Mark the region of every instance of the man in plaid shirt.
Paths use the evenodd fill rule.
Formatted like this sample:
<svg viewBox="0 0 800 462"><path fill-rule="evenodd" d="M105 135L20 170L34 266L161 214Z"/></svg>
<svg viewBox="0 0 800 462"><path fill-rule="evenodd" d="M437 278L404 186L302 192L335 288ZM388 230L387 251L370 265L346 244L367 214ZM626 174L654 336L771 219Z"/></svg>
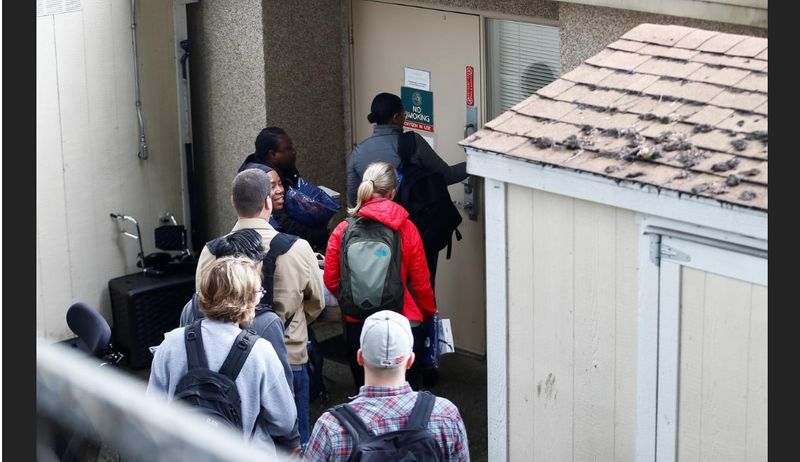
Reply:
<svg viewBox="0 0 800 462"><path fill-rule="evenodd" d="M365 321L360 340L361 349L357 353L358 363L365 369L365 385L361 387L359 395L349 403L371 431L380 434L405 428L417 396L405 380L405 372L414 363L413 338L408 320L401 314L391 311L381 311L370 316ZM426 429L435 437L443 461L469 461L468 441L463 421L456 406L446 398L437 397ZM325 412L316 422L303 457L304 461L347 461L353 449L353 439L330 412Z"/></svg>

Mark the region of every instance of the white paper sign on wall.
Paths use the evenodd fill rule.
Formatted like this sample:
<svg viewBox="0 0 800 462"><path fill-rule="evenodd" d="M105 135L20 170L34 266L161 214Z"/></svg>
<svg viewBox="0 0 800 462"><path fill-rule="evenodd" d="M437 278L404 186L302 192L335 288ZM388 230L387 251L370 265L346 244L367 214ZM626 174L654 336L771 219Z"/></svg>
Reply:
<svg viewBox="0 0 800 462"><path fill-rule="evenodd" d="M422 70L405 67L404 70L404 86L427 91L430 91L430 72Z"/></svg>

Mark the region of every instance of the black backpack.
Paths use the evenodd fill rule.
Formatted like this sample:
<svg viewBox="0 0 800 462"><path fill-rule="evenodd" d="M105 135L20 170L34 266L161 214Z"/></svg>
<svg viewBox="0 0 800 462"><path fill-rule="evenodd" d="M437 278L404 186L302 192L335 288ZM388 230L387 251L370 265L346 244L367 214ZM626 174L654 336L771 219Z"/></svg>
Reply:
<svg viewBox="0 0 800 462"><path fill-rule="evenodd" d="M457 240L461 240L461 234L457 228L462 221L461 215L451 199L444 177L440 174L424 167L414 161L413 156L416 151L417 143L415 132L405 132L398 137L398 153L401 159L399 170L402 178L395 201L404 207L409 213L409 220L415 224L421 236L426 255L437 252L447 247L447 258L451 258L452 240L454 232Z"/></svg>
<svg viewBox="0 0 800 462"><path fill-rule="evenodd" d="M210 370L203 345L201 327L202 320L198 320L185 327L184 339L186 347L188 363L188 371L177 384L173 400L186 403L200 411L207 423L216 427L226 426L239 431L244 431L241 415L241 400L235 381L253 346L259 337L257 333L251 330L240 331L218 373Z"/></svg>
<svg viewBox="0 0 800 462"><path fill-rule="evenodd" d="M351 406L345 403L329 409L330 413L337 418L347 432L353 439L353 448L348 460L353 462L388 461L443 461L440 450L434 437L427 429L427 424L435 403L435 397L427 392L422 391L417 393L417 398L405 429L392 431L377 435L369 429Z"/></svg>
<svg viewBox="0 0 800 462"><path fill-rule="evenodd" d="M344 314L362 320L374 313L383 310L402 311L404 299L404 288L401 277L401 240L399 232L391 229L382 223L365 217L352 217L347 219L348 225L343 234L341 242L340 270L341 274L337 297L340 307Z"/></svg>
<svg viewBox="0 0 800 462"><path fill-rule="evenodd" d="M282 233L278 233L271 239L269 249L263 259L262 274L262 286L265 292L256 308L255 315L257 316L267 311L274 311L274 274L277 258L287 252L298 239L297 236ZM197 302L198 294L194 293L192 300L192 309L195 319L199 319L203 317ZM218 244L222 237L207 242L206 245L212 255L216 255ZM285 321L284 325L284 329L292 322L293 316Z"/></svg>

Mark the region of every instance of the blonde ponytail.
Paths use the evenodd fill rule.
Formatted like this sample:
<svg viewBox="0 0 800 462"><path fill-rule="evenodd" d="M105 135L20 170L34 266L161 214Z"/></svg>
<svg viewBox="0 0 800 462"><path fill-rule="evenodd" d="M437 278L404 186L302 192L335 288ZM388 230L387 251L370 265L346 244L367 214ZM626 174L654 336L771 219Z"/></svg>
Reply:
<svg viewBox="0 0 800 462"><path fill-rule="evenodd" d="M370 164L364 173L362 180L357 191L357 203L355 207L348 209L348 211L351 215L355 215L368 200L374 197L388 197L398 184L397 173L395 167L388 163L384 162L375 162Z"/></svg>

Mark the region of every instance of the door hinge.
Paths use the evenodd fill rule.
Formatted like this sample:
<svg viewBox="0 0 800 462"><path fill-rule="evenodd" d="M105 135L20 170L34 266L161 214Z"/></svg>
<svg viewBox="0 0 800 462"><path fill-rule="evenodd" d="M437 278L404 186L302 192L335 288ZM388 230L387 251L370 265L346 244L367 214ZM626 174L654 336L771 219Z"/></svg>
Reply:
<svg viewBox="0 0 800 462"><path fill-rule="evenodd" d="M354 44L354 38L353 29L353 25L349 26L348 35L349 33L349 44L352 45Z"/></svg>
<svg viewBox="0 0 800 462"><path fill-rule="evenodd" d="M662 259L666 259L675 261L688 262L691 260L690 255L686 253L662 243L662 239L661 235L653 233L655 234L650 234L649 259L654 265L659 266Z"/></svg>
<svg viewBox="0 0 800 462"><path fill-rule="evenodd" d="M661 245L660 253L660 257L663 259L664 258L677 261L688 262L691 260L690 255L674 248L665 245Z"/></svg>

